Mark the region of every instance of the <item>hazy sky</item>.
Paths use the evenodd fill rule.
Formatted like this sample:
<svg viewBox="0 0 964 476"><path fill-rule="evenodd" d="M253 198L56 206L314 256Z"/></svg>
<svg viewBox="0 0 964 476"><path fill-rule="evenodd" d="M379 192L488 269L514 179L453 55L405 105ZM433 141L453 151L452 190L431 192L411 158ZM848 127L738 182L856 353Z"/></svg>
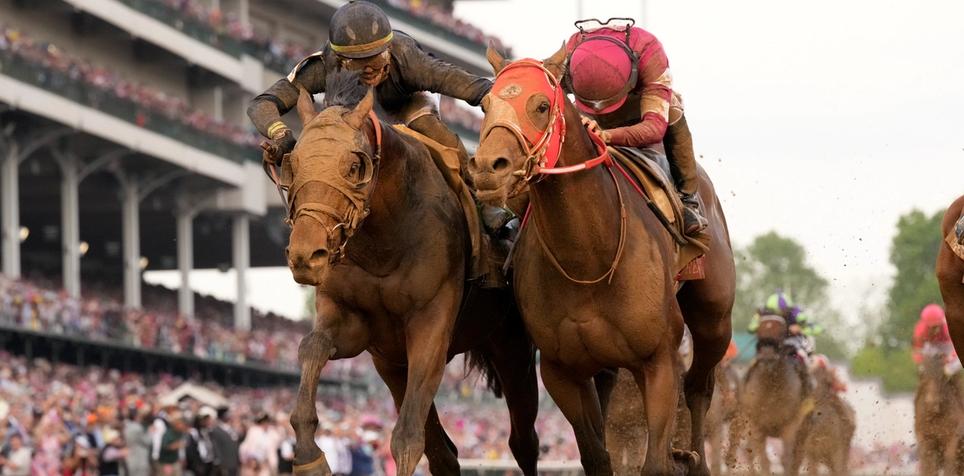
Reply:
<svg viewBox="0 0 964 476"><path fill-rule="evenodd" d="M964 191L964 1L812 0L807 2L688 0L614 1L583 1L584 17L633 16L660 38L669 56L676 88L683 94L698 156L713 178L727 214L733 240L738 246L771 229L795 238L807 248L810 261L832 281L836 305L848 315L857 309L857 301L869 291L879 300L889 281L888 249L898 215L917 207L930 213L948 204ZM457 2L456 14L511 43L517 56L547 57L571 34L578 12L575 0L464 0ZM301 314L300 294L286 270L264 270L251 278L251 288L271 288L273 292L250 296L255 306L269 305L288 314ZM207 275L197 283L221 297L232 298L232 280ZM278 295L289 296L279 304Z"/></svg>

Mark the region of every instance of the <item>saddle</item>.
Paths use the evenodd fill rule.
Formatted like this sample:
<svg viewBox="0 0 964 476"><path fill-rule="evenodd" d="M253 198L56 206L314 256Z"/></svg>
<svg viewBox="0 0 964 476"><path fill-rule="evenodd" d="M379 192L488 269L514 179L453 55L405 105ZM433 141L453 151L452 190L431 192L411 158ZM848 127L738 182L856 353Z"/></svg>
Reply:
<svg viewBox="0 0 964 476"><path fill-rule="evenodd" d="M417 140L426 146L436 166L442 174L447 184L458 198L465 217L471 244L471 258L469 262L469 280L484 278L485 283L482 287L494 287L499 279L498 264L492 267L491 262L498 262L497 258L492 257L492 247L488 245L488 235L482 232L481 219L478 207L469 188L462 179L458 148L446 146L404 125L396 124L392 126L399 132Z"/></svg>
<svg viewBox="0 0 964 476"><path fill-rule="evenodd" d="M703 257L709 248L710 237L704 232L692 238L684 233L683 205L673 182L670 166L664 152L654 148L638 148L611 146L607 149L619 168L634 182L647 204L673 238L676 245L676 264L675 269L677 282L704 279Z"/></svg>
<svg viewBox="0 0 964 476"><path fill-rule="evenodd" d="M955 226L950 233L946 236L945 240L947 244L956 255L964 261L964 215L957 221Z"/></svg>

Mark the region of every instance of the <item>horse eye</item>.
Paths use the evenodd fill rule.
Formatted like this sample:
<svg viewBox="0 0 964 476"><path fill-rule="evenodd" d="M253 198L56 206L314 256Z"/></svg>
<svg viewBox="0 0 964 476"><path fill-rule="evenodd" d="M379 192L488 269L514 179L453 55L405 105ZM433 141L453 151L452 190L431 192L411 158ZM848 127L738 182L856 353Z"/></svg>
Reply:
<svg viewBox="0 0 964 476"><path fill-rule="evenodd" d="M547 102L543 102L541 103L540 103L537 109L537 112L542 113L546 113L549 109L549 103Z"/></svg>

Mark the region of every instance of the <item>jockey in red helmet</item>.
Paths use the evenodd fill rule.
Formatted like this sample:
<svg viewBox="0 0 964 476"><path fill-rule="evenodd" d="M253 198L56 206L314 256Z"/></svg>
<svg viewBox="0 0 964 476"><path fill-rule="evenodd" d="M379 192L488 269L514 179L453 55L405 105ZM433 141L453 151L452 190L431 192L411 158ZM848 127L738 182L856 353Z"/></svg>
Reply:
<svg viewBox="0 0 964 476"><path fill-rule="evenodd" d="M582 26L590 21L576 22L579 29L567 42L568 58L565 86L576 98L575 104L582 113L590 118L587 122L590 128L596 130L607 144L641 148L663 143L673 172L679 193L685 207L685 232L690 235L698 233L707 226L697 195L699 186L695 156L690 133L683 112L682 101L674 91L667 57L661 44L653 34L633 25L632 19L611 19L599 28L585 31ZM612 26L613 20L630 20L628 25Z"/></svg>

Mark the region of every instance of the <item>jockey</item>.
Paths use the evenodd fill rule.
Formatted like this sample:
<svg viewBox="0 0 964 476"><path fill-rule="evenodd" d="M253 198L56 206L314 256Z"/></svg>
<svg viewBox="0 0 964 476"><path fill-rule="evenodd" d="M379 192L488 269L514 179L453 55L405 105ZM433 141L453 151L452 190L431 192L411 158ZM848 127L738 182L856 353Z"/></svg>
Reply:
<svg viewBox="0 0 964 476"><path fill-rule="evenodd" d="M945 374L953 375L961 370L961 365L950 337L944 311L938 304L929 304L922 309L919 320L914 327L912 357L915 363L920 365L928 354L942 354L945 359Z"/></svg>
<svg viewBox="0 0 964 476"><path fill-rule="evenodd" d="M799 357L802 362L807 363L815 348L813 337L822 333L823 329L808 317L799 306L794 305L789 295L779 291L768 297L765 304L753 317L747 329L751 332L755 332L759 326L761 316L770 315L780 316L787 322L787 336L783 343L794 350L795 355Z"/></svg>
<svg viewBox="0 0 964 476"><path fill-rule="evenodd" d="M443 94L477 106L492 87L492 82L432 56L407 34L392 30L388 17L380 8L369 2L359 0L349 2L339 8L330 19L328 43L319 51L310 55L297 64L287 77L281 79L251 101L246 112L257 130L268 139L265 159L273 163L279 163L283 156L293 150L296 140L291 131L280 118L297 104L300 85L312 94L324 92L327 74L341 70L358 71L363 82L374 88L376 101L383 110L412 129L444 145L458 150L463 179L472 187L467 172L468 155L459 137L448 129L441 120L437 105L428 92ZM486 225L492 230L498 230L509 217L504 213L487 213Z"/></svg>
<svg viewBox="0 0 964 476"><path fill-rule="evenodd" d="M590 129L598 133L607 144L640 148L663 144L674 175L677 188L685 208L684 217L685 233L692 236L703 230L708 223L702 212L698 196L699 182L692 140L679 96L673 90L668 60L661 44L653 34L632 24L611 27L608 21L599 28L587 31L577 22L580 31L572 35L567 42L567 72L564 82L566 89L574 95L576 108L589 117L585 121Z"/></svg>
<svg viewBox="0 0 964 476"><path fill-rule="evenodd" d="M842 380L840 378L835 367L831 364L826 356L822 354L813 355L813 359L812 368L822 368L827 370L831 378L831 390L835 393L841 393L847 391L847 384Z"/></svg>

